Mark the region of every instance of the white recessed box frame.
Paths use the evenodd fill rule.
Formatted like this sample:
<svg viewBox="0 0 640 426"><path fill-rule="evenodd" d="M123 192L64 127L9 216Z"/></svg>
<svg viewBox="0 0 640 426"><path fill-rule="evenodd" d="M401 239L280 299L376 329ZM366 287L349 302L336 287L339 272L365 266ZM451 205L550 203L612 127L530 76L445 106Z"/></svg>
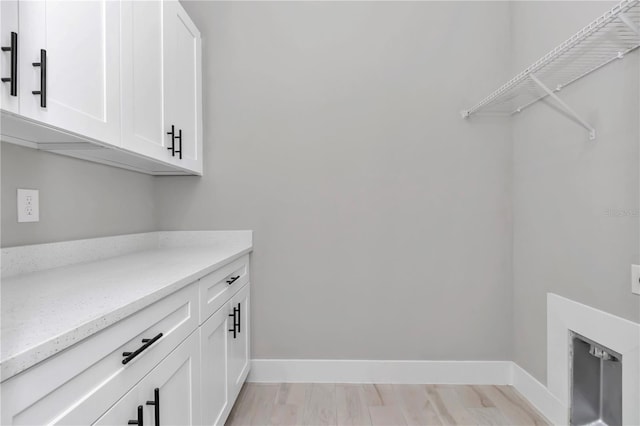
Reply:
<svg viewBox="0 0 640 426"><path fill-rule="evenodd" d="M550 392L562 403L566 410L566 424L569 424L570 390L570 346L571 330L601 344L622 355L623 371L622 375L623 399L623 425L636 425L640 424L640 354L640 324L622 318L554 294L548 292L547 297L547 386Z"/></svg>

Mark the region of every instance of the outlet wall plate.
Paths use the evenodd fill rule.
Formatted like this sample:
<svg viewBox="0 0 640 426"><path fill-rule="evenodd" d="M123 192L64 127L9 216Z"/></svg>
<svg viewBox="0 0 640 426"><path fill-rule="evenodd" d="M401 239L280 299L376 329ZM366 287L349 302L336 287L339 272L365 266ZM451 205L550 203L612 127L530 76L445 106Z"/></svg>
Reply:
<svg viewBox="0 0 640 426"><path fill-rule="evenodd" d="M632 274L631 272L632 280L632 293L640 295L640 265L632 265Z"/></svg>
<svg viewBox="0 0 640 426"><path fill-rule="evenodd" d="M19 223L28 222L39 222L39 191L31 189L17 189L17 215Z"/></svg>

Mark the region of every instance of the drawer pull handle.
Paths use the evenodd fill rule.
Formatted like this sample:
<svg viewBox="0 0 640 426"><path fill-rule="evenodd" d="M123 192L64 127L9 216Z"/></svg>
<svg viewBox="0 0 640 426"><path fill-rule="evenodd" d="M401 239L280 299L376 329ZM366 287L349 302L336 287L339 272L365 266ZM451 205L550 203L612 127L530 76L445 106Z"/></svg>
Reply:
<svg viewBox="0 0 640 426"><path fill-rule="evenodd" d="M234 283L234 282L240 278L240 275L238 275L238 276L230 278L230 279L225 282L230 285Z"/></svg>
<svg viewBox="0 0 640 426"><path fill-rule="evenodd" d="M163 336L163 333L160 333L151 339L142 339L142 341L145 344L133 352L123 352L122 356L127 357L122 360L122 364L126 364L132 360L145 350Z"/></svg>
<svg viewBox="0 0 640 426"><path fill-rule="evenodd" d="M40 90L31 92L35 95L40 95L40 105L42 108L46 108L47 90L46 80L47 68L47 54L46 50L42 49L40 51L40 62L34 62L31 64L35 67L40 67Z"/></svg>
<svg viewBox="0 0 640 426"><path fill-rule="evenodd" d="M237 338L238 326L238 320L237 316L239 313L239 309L235 307L233 309L233 313L228 315L229 317L233 317L233 328L228 330L229 332L233 332L233 338L235 339Z"/></svg>
<svg viewBox="0 0 640 426"><path fill-rule="evenodd" d="M154 406L155 422L155 426L160 426L160 403L159 388L155 388L154 391L154 401L148 401L147 400L146 405L150 405Z"/></svg>
<svg viewBox="0 0 640 426"><path fill-rule="evenodd" d="M143 426L143 407L141 404L137 409L137 420L130 420L128 421L128 425L134 425Z"/></svg>
<svg viewBox="0 0 640 426"><path fill-rule="evenodd" d="M17 96L17 45L17 32L11 32L11 47L2 46L2 51L11 51L11 63L10 78L1 78L2 82L10 82L10 96Z"/></svg>

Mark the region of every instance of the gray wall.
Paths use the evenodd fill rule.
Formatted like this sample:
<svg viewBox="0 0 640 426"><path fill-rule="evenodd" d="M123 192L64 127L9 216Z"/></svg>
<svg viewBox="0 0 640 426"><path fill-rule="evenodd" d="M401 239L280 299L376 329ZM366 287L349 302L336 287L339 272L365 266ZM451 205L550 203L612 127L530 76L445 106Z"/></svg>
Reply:
<svg viewBox="0 0 640 426"><path fill-rule="evenodd" d="M629 265L640 259L638 215L638 53L610 66L561 93L597 126L598 140L588 141L583 130L542 103L510 121L462 120L455 114L543 54L601 12L612 3L513 2L336 3L244 3L194 2L185 5L204 35L205 176L156 178L2 143L2 247L164 229L254 229L254 357L271 358L512 359L544 382L546 369L546 293L551 291L640 322L640 301L629 293ZM41 189L41 223L16 224L15 188Z"/></svg>
<svg viewBox="0 0 640 426"><path fill-rule="evenodd" d="M623 60L614 63L562 91L561 96L592 122L598 133L597 140L589 141L584 130L545 104L537 104L514 119L514 287L515 361L542 382L546 382L546 292L552 292L637 322L640 321L640 297L630 294L630 264L640 261L638 220L639 168L639 67L637 51ZM612 2L514 2L513 7L513 39L514 65L519 71L609 8Z"/></svg>
<svg viewBox="0 0 640 426"><path fill-rule="evenodd" d="M96 164L2 142L1 147L1 246L5 247L150 231L156 230L156 210L154 206L154 179L150 176ZM39 223L17 223L16 188L39 189L40 219Z"/></svg>
<svg viewBox="0 0 640 426"><path fill-rule="evenodd" d="M510 185L512 152L508 125L494 120L463 121L458 112L508 76L509 42L509 4L505 2L430 2L418 3L352 2L287 2L251 3L185 2L185 6L204 35L205 178L158 178L157 195L161 229L254 229L253 356L257 358L460 359L511 359L512 329Z"/></svg>

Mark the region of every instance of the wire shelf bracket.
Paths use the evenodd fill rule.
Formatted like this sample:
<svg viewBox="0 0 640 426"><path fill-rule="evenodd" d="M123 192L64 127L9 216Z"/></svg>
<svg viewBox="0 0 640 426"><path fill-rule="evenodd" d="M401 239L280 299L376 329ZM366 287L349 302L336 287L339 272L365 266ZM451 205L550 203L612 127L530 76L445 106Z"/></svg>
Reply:
<svg viewBox="0 0 640 426"><path fill-rule="evenodd" d="M618 17L629 29L639 36L640 36L640 27L634 23L631 17L625 13L619 13Z"/></svg>
<svg viewBox="0 0 640 426"><path fill-rule="evenodd" d="M587 130L591 140L595 138L595 129L564 101L556 94L561 90L588 75L613 62L622 59L629 53L640 47L640 0L624 0L590 23L564 42L538 60L472 107L461 111L461 117L466 118L473 116L512 116L546 98L554 100L569 117Z"/></svg>
<svg viewBox="0 0 640 426"><path fill-rule="evenodd" d="M570 115L583 127L589 132L589 139L594 140L596 136L596 132L594 128L590 125L583 119L565 102L555 93L540 81L534 74L530 74L530 78L545 92L553 99Z"/></svg>

